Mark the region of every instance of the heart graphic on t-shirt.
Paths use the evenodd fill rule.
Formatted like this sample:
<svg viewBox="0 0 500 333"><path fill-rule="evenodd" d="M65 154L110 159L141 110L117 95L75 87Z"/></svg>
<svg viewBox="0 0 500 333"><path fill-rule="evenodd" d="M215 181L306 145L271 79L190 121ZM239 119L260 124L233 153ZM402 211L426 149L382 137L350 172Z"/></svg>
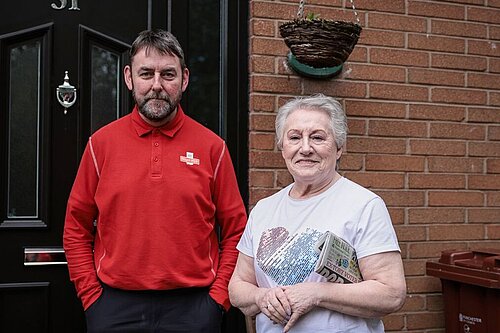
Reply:
<svg viewBox="0 0 500 333"><path fill-rule="evenodd" d="M314 249L316 242L322 233L316 230L309 228L302 232L291 235L287 229L283 227L278 227L266 230L262 233L257 251L257 262L259 267L279 285L293 285L304 281L312 272L319 255Z"/></svg>

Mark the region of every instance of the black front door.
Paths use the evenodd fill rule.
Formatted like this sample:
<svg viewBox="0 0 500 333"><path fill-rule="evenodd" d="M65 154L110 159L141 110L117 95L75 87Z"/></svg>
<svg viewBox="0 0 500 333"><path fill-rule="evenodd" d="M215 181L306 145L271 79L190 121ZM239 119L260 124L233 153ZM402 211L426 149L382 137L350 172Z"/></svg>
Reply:
<svg viewBox="0 0 500 333"><path fill-rule="evenodd" d="M187 96L199 103L205 99L204 108L194 109L185 101L185 111L223 136L229 137L235 132L234 125L229 126L227 121L236 117L226 114L228 99L222 96L228 84L218 49L225 49L220 31L228 31L227 27L217 27L219 48L210 47L210 51L205 51L202 44L212 42L201 33L213 23L195 21L190 13L194 11L204 18L207 12L216 10L211 18L217 21L227 1L111 0L102 1L84 0L1 0L0 8L0 264L0 332L85 332L85 326L82 308L69 279L62 246L62 234L66 202L88 136L103 125L129 112L132 106L132 99L123 82L122 69L128 60L127 53L130 45L138 32L148 28L165 28L177 34L187 53L188 66L198 68L191 80ZM185 29L193 19L196 29ZM231 140L230 146L237 147L236 141ZM188 45L187 40L195 40L194 44ZM241 153L233 148L233 155Z"/></svg>

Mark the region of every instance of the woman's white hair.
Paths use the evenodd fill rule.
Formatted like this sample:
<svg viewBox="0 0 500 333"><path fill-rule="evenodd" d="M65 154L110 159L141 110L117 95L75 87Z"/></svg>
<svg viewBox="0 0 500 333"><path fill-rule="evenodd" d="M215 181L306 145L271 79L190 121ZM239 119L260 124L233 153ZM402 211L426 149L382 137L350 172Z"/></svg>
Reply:
<svg viewBox="0 0 500 333"><path fill-rule="evenodd" d="M308 97L298 97L291 100L281 107L279 108L275 122L276 142L279 149L282 149L284 133L284 125L287 118L290 114L297 110L317 110L325 112L329 117L331 121L331 128L334 134L336 144L339 149L343 147L345 143L348 131L346 115L340 103L333 98L322 94L316 94Z"/></svg>

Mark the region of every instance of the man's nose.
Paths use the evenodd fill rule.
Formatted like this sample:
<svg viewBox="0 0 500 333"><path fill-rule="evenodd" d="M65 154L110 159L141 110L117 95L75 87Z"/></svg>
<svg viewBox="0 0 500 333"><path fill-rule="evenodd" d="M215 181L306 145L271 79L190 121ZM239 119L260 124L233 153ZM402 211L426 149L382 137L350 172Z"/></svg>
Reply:
<svg viewBox="0 0 500 333"><path fill-rule="evenodd" d="M161 75L160 73L155 73L153 80L153 84L152 88L155 92L156 91L162 90Z"/></svg>

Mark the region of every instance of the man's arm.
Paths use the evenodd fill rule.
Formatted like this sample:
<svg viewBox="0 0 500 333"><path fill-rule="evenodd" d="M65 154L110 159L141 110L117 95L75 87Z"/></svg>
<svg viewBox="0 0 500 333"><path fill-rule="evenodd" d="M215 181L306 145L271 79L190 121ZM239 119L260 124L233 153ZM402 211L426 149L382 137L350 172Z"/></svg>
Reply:
<svg viewBox="0 0 500 333"><path fill-rule="evenodd" d="M74 282L78 297L81 299L85 310L99 297L102 292L102 288L98 280L93 255L93 247L95 235L94 226L94 221L97 217L97 208L94 200L94 196L99 179L94 157L91 147L91 141L89 141L83 155L78 172L69 197L67 206L63 238L63 244L68 265L70 279Z"/></svg>
<svg viewBox="0 0 500 333"><path fill-rule="evenodd" d="M216 170L213 198L216 206L216 219L221 228L220 239L220 253L216 279L212 285L210 291L210 295L228 311L230 305L228 293L228 284L235 267L238 254L236 246L243 232L246 223L247 217L246 211L239 190L235 174L229 153L225 144L219 164Z"/></svg>

